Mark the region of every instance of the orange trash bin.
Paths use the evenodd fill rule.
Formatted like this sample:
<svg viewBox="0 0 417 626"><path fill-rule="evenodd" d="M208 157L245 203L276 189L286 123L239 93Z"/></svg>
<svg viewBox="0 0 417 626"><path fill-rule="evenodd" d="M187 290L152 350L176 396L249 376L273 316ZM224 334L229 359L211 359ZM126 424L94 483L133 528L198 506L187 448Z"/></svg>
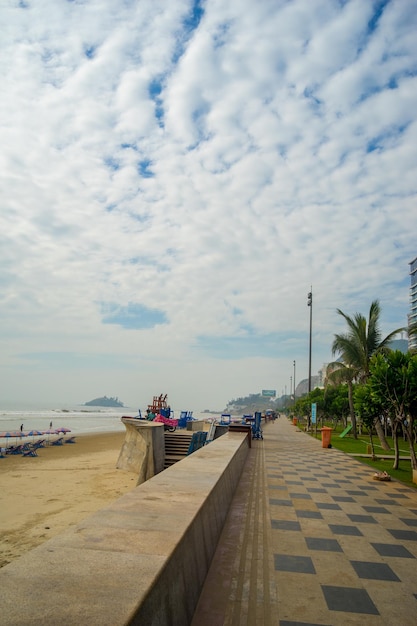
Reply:
<svg viewBox="0 0 417 626"><path fill-rule="evenodd" d="M293 417L293 425L297 425L298 419L295 417Z"/></svg>
<svg viewBox="0 0 417 626"><path fill-rule="evenodd" d="M323 448L327 448L331 447L331 438L332 428L327 427L323 427L321 430L322 446Z"/></svg>

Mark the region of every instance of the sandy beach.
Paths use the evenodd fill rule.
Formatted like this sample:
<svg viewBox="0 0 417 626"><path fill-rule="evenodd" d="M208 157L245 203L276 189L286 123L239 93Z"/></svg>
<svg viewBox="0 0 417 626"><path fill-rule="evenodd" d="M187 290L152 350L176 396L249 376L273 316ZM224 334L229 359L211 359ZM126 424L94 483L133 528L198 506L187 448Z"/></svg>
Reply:
<svg viewBox="0 0 417 626"><path fill-rule="evenodd" d="M116 463L126 434L122 432L76 436L76 444L65 444L61 446L49 446L39 449L37 457L26 457L9 455L5 458L0 458L0 492L1 496L0 521L0 568L26 552L78 522L135 487L137 478L133 473L116 469Z"/></svg>

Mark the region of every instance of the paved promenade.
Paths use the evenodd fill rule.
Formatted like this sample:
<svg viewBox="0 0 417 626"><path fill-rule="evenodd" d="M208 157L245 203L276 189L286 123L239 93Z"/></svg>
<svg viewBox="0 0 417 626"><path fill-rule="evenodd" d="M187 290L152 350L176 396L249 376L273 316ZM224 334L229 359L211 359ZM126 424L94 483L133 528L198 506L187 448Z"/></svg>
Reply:
<svg viewBox="0 0 417 626"><path fill-rule="evenodd" d="M323 449L320 444L282 417L264 426L264 440L253 440L247 463L247 471L243 474L193 620L193 626L350 626L415 626L417 622L417 492L397 482L380 483L372 479L372 469L334 449Z"/></svg>

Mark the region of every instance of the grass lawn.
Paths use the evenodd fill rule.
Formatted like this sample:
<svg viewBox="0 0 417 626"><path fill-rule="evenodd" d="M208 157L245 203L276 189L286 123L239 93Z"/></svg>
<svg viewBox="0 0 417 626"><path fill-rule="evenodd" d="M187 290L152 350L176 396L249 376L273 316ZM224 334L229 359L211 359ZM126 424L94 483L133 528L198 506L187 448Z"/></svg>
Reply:
<svg viewBox="0 0 417 626"><path fill-rule="evenodd" d="M386 471L392 478L401 482L417 490L417 485L412 482L411 460L399 460L399 470L392 469L393 459L379 459L374 461L370 458L365 458L357 456L356 459L362 463L369 465L372 471ZM359 435L356 441L350 434L341 439L339 435L342 429L337 430L332 433L331 446L346 453L354 455L367 454L370 443L368 435ZM393 443L391 437L387 437L387 441L391 447L390 451L384 451L380 445L378 437L373 436L374 450L377 457L381 455L394 457ZM400 438L399 444L400 456L409 456L409 443ZM318 431L316 436L314 432L310 435L320 440L322 435Z"/></svg>

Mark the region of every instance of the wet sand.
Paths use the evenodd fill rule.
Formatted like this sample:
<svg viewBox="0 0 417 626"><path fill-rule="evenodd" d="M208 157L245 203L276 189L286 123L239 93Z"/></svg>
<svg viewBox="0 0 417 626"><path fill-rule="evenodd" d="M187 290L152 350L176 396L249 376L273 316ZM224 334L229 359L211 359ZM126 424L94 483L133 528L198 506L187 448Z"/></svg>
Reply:
<svg viewBox="0 0 417 626"><path fill-rule="evenodd" d="M137 479L136 474L115 468L125 436L125 432L76 436L76 444L65 444L61 446L49 446L39 449L37 457L27 457L8 455L4 458L0 458L0 568L26 552L78 522L135 487Z"/></svg>

